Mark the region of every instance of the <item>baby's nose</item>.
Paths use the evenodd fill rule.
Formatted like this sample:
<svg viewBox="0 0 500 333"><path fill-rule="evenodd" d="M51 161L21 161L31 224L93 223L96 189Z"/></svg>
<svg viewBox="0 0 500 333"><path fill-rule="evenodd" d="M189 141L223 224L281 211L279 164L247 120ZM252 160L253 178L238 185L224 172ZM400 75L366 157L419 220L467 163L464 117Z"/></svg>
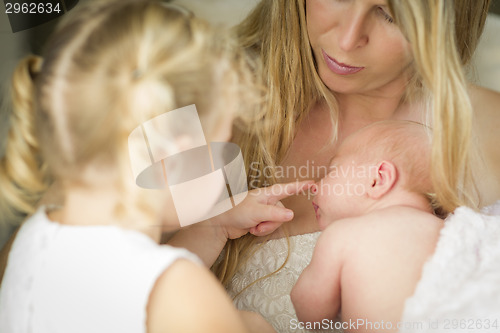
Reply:
<svg viewBox="0 0 500 333"><path fill-rule="evenodd" d="M310 190L313 195L316 195L318 192L319 186L320 186L318 182L314 183L311 187Z"/></svg>

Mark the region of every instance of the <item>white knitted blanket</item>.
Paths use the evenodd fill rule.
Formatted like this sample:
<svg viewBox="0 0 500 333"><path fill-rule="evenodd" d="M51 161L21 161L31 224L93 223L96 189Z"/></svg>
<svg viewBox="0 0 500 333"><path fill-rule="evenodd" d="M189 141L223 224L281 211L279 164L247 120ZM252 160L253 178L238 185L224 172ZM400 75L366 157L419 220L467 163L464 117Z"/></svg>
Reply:
<svg viewBox="0 0 500 333"><path fill-rule="evenodd" d="M500 201L494 205L484 209L480 214L468 208L460 207L446 220L434 255L424 266L421 280L418 284L414 295L406 301L401 324L400 332L500 332Z"/></svg>

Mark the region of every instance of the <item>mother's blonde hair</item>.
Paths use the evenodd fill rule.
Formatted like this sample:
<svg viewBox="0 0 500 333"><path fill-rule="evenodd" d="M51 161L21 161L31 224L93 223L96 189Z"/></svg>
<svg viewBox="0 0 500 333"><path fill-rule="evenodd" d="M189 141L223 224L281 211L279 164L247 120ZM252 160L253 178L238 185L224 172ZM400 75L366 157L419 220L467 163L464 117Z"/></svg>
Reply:
<svg viewBox="0 0 500 333"><path fill-rule="evenodd" d="M464 68L470 61L482 32L490 0L387 0L396 22L414 49L414 77L408 84L404 98L421 98L430 105L429 114L433 129L432 164L432 179L435 190L435 199L443 210L449 212L461 205L476 206L470 163L472 110L467 90ZM337 138L338 110L335 98L319 78L309 42L306 23L305 0L263 0L238 28L241 43L253 57L260 60L260 73L269 90L264 108L266 115L262 122L235 137L242 148L246 162L253 166L247 170L251 186L255 187L276 182L275 177L264 178L263 168L274 168L282 161L289 149L299 125L315 102L324 101L328 104L333 125L332 141ZM256 242L255 237L248 235L227 243L224 258L214 269L223 283L228 283L241 264L250 256Z"/></svg>
<svg viewBox="0 0 500 333"><path fill-rule="evenodd" d="M17 223L33 212L41 196L54 180L81 184L89 181L84 175L88 167L116 170L119 187L135 187L123 190L122 212L128 204L137 204L147 212L155 214L151 203L158 194L154 191L138 191L130 180L131 174L127 143L130 132L139 125L155 116L186 105L196 104L207 136L224 117L232 117L240 105L251 105L245 98L252 95L252 79L246 59L223 33L214 31L208 24L193 17L191 13L179 7L157 1L119 1L94 1L77 8L65 17L49 41L44 57L28 56L19 63L13 75L11 96L13 109L5 156L0 161L0 214L3 220ZM237 97L242 103L225 104Z"/></svg>

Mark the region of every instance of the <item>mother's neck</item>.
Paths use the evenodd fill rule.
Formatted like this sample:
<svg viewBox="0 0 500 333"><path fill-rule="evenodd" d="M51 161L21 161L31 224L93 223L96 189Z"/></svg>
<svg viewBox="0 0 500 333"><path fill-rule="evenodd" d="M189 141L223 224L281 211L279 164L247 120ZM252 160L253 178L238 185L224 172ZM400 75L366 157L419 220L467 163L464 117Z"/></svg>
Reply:
<svg viewBox="0 0 500 333"><path fill-rule="evenodd" d="M336 95L339 107L339 113L340 139L344 138L359 129L377 121L388 120L409 120L422 123L425 123L425 111L422 103L418 102L411 103L407 102L402 103L403 93L391 95L376 95L356 94L344 95L340 94Z"/></svg>
<svg viewBox="0 0 500 333"><path fill-rule="evenodd" d="M407 109L406 105L401 103L403 93L397 93L399 94L387 95L349 94L338 94L336 95L339 106L340 116L343 121L365 121L370 123L376 121L391 119L396 118L403 111Z"/></svg>

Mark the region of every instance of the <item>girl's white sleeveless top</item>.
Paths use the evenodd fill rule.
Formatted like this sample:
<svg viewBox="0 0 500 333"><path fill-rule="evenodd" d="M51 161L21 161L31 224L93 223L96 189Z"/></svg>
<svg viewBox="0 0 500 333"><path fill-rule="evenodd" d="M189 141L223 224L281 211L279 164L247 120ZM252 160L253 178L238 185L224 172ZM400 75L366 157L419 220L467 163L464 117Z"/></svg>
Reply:
<svg viewBox="0 0 500 333"><path fill-rule="evenodd" d="M177 259L185 258L199 263L199 259L186 250L156 244L153 240L141 233L112 226L70 226L50 222L43 207L39 211L27 220L20 229L11 249L6 270L0 291L0 332L32 333L103 332L146 332L146 308L150 293L158 277Z"/></svg>

